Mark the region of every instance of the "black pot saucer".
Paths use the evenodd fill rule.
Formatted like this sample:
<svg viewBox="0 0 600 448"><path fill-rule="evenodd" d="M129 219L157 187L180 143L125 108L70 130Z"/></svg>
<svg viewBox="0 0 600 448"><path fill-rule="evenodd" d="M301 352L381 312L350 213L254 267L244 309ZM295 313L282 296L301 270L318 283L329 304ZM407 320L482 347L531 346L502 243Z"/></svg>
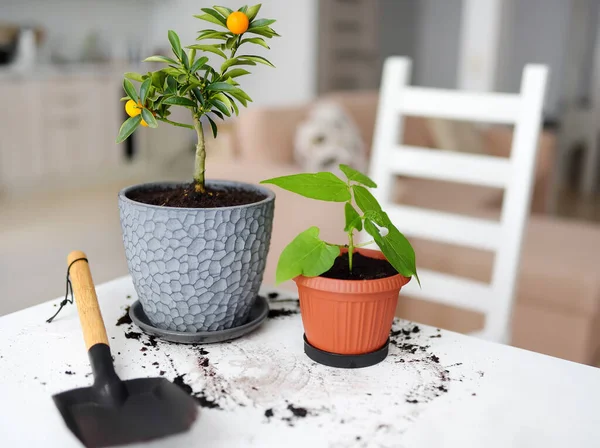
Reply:
<svg viewBox="0 0 600 448"><path fill-rule="evenodd" d="M387 357L389 345L389 338L381 348L369 353L354 355L345 355L327 352L319 349L310 344L304 334L304 350L306 355L315 362L331 367L352 369L353 368L362 368L372 366L382 361Z"/></svg>

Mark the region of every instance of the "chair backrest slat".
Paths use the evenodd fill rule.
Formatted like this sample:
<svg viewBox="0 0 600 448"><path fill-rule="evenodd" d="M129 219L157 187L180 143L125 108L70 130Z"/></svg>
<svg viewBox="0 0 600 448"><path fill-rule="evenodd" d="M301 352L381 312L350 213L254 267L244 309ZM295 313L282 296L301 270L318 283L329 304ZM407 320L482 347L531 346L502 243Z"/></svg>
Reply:
<svg viewBox="0 0 600 448"><path fill-rule="evenodd" d="M484 313L486 318L482 336L501 342L507 338L518 270L523 234L528 214L547 74L547 67L538 65L525 66L520 94L482 93L465 92L409 86L411 62L408 58L393 57L385 61L373 147L370 174L380 187L373 192L399 229L407 234L436 241L494 251L495 257L491 284L486 284L430 271L421 271L422 290L413 281L407 287L409 294L443 303ZM504 158L475 154L454 153L402 145L404 117L409 115L500 124L515 124L510 158ZM391 203L395 175L457 182L505 189L501 218L498 222Z"/></svg>

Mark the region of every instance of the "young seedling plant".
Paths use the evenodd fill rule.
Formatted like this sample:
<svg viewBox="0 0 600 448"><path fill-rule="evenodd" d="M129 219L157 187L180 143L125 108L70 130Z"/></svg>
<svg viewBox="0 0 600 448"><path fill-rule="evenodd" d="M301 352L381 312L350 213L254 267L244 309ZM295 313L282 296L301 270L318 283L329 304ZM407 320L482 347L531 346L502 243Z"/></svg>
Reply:
<svg viewBox="0 0 600 448"><path fill-rule="evenodd" d="M298 235L281 253L276 270L276 282L280 283L301 275L309 277L319 276L330 269L341 252L341 248L348 248L348 269L352 272L353 251L357 248L376 243L395 270L406 277L414 277L420 283L416 269L415 254L411 244L401 232L396 228L368 188L377 188L376 183L366 175L342 163L339 167L346 178L346 182L330 172L307 173L273 178L260 182L276 185L284 189L309 198L324 201L344 203L345 223L344 231L348 238L348 243L343 245L325 242L319 238L320 229L312 226ZM355 245L354 232L364 229L374 240Z"/></svg>
<svg viewBox="0 0 600 448"><path fill-rule="evenodd" d="M183 50L177 34L170 29L168 36L174 57L156 55L146 58L145 62L165 63L167 67L145 74L126 72L123 86L127 96L121 99L126 102L126 111L129 117L120 128L117 143L124 141L140 126L156 128L159 121L194 130L197 135L194 169L194 188L197 193L205 193L205 141L201 120L204 115L210 124L213 136L217 136L216 118L223 119L239 112L238 103L244 107L253 100L240 88L236 79L251 73L239 66L254 66L258 63L274 67L268 60L261 56L240 53L242 46L257 45L269 49L266 40L279 35L270 27L276 20L256 18L262 4L249 7L245 5L237 11L221 6L202 8L203 14L194 17L215 24L218 29L208 29L200 31L197 40L210 42L188 46ZM193 125L169 120L172 105L187 108L191 113ZM209 63L208 52L224 59L220 67L215 68ZM131 81L142 83L138 90Z"/></svg>

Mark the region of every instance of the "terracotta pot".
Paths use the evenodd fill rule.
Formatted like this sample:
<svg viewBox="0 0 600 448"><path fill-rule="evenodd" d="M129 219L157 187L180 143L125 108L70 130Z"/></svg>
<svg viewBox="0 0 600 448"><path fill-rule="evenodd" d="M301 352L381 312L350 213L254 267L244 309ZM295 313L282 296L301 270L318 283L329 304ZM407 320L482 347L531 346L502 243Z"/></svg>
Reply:
<svg viewBox="0 0 600 448"><path fill-rule="evenodd" d="M389 336L396 308L400 290L410 279L399 274L390 277L374 280L340 280L321 277L309 277L299 276L294 279L298 287L302 319L307 340L314 347L331 353L342 354L362 354L372 352L384 346ZM379 251L361 248L356 251L370 258L384 259L383 254Z"/></svg>

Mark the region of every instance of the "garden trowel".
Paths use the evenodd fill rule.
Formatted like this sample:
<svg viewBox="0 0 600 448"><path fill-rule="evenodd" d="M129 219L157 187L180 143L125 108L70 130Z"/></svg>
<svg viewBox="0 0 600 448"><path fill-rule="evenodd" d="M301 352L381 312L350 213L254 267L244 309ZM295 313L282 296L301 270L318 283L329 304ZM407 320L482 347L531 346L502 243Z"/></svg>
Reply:
<svg viewBox="0 0 600 448"><path fill-rule="evenodd" d="M81 441L86 447L101 447L119 445L156 439L188 430L196 418L198 411L195 400L176 385L163 378L138 379L121 381L115 372L106 332L86 256L83 252L76 251L69 253L68 260L70 274L83 333L94 377L94 383L91 387L76 389L55 395L53 398L68 427Z"/></svg>

